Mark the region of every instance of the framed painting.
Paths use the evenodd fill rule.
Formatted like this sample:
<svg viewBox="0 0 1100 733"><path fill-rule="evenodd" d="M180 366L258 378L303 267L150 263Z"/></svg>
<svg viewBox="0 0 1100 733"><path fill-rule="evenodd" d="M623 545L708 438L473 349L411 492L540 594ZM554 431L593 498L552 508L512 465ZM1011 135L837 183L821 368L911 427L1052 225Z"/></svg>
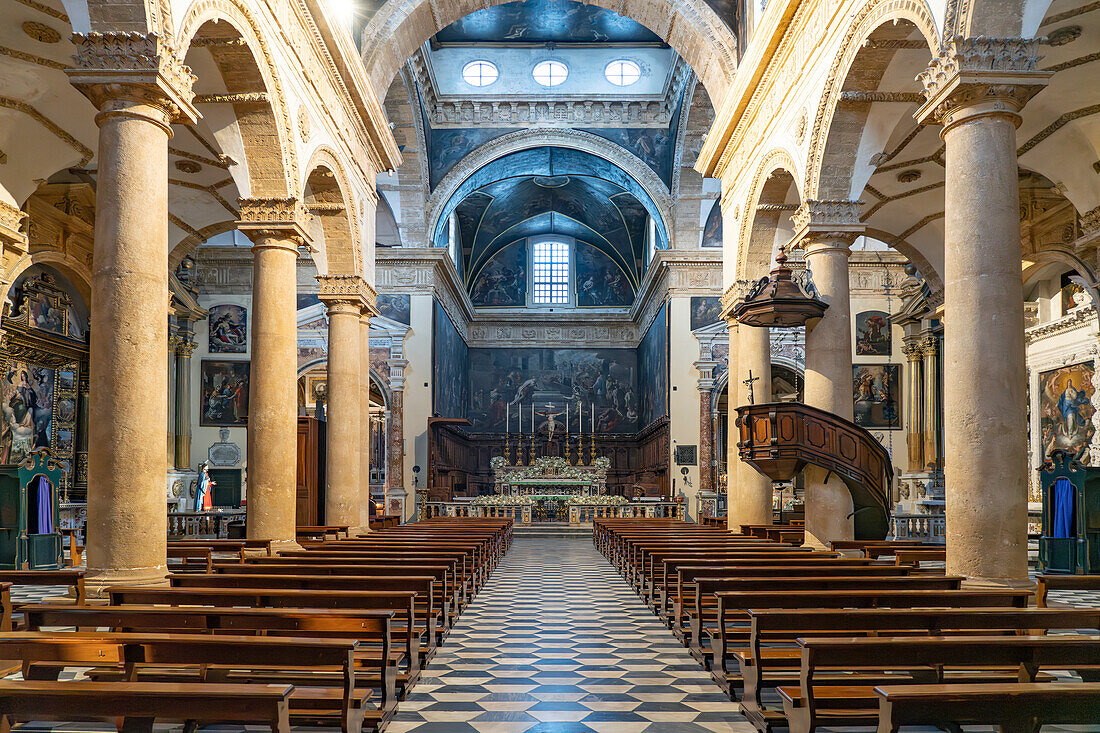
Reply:
<svg viewBox="0 0 1100 733"><path fill-rule="evenodd" d="M209 329L209 352L213 354L242 354L247 352L247 310L242 306L227 304L213 306L208 317Z"/></svg>
<svg viewBox="0 0 1100 733"><path fill-rule="evenodd" d="M853 365L853 376L854 420L856 424L869 429L901 429L900 366L893 364L882 365Z"/></svg>
<svg viewBox="0 0 1100 733"><path fill-rule="evenodd" d="M889 316L886 312L875 310L859 312L855 319L856 338L855 342L856 348L855 353L860 356L890 356L892 347L891 332L891 325L889 321Z"/></svg>
<svg viewBox="0 0 1100 733"><path fill-rule="evenodd" d="M1090 465L1089 447L1094 431L1091 418L1094 412L1092 400L1095 389L1093 385L1094 363L1089 361L1039 373L1039 416L1040 440L1044 458L1056 449L1067 450L1085 465Z"/></svg>
<svg viewBox="0 0 1100 733"><path fill-rule="evenodd" d="M248 425L248 411L250 362L241 361L203 360L201 366L201 388L200 425L237 427Z"/></svg>

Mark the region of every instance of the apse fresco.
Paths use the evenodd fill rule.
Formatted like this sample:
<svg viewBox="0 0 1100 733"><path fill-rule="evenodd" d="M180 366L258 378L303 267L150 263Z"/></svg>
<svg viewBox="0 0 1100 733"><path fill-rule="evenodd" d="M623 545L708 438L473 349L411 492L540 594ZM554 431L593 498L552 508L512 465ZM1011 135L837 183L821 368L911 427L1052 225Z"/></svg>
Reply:
<svg viewBox="0 0 1100 733"><path fill-rule="evenodd" d="M853 365L853 376L854 420L856 424L869 429L901 429L900 370L898 365L886 364L884 365Z"/></svg>
<svg viewBox="0 0 1100 733"><path fill-rule="evenodd" d="M634 290L620 267L603 252L583 242L577 242L575 246L575 276L576 302L579 307L613 307L630 306L634 300Z"/></svg>
<svg viewBox="0 0 1100 733"><path fill-rule="evenodd" d="M494 255L478 273L474 280L470 291L473 305L477 307L491 307L522 306L526 305L527 279L526 275L527 259L526 240L520 240L505 247Z"/></svg>
<svg viewBox="0 0 1100 733"><path fill-rule="evenodd" d="M434 300L434 344L433 348L434 378L433 411L436 416L465 418L468 399L469 348L441 304Z"/></svg>
<svg viewBox="0 0 1100 733"><path fill-rule="evenodd" d="M632 349L480 349L470 349L470 409L467 415L477 432L505 432L531 434L533 408L536 432L547 422L546 413L560 413L568 406L570 433L590 433L593 420L599 433L632 433L638 431L638 353ZM559 425L564 426L564 414L555 418Z"/></svg>
<svg viewBox="0 0 1100 733"><path fill-rule="evenodd" d="M655 128L591 128L583 131L600 136L625 148L646 163L666 184L670 184L674 141L669 129Z"/></svg>
<svg viewBox="0 0 1100 733"><path fill-rule="evenodd" d="M377 305L380 315L393 321L406 325L410 325L411 321L411 307L410 296L406 294L384 294L377 297Z"/></svg>
<svg viewBox="0 0 1100 733"><path fill-rule="evenodd" d="M432 188L436 186L455 164L472 151L492 139L509 132L506 128L482 128L462 129L430 129L429 157L428 158Z"/></svg>
<svg viewBox="0 0 1100 733"><path fill-rule="evenodd" d="M639 388L640 398L640 427L646 427L656 420L668 414L668 323L666 302L660 309L638 347Z"/></svg>
<svg viewBox="0 0 1100 733"><path fill-rule="evenodd" d="M702 235L701 246L704 248L721 248L723 244L723 220L720 203L719 201L715 201L712 207L705 223Z"/></svg>
<svg viewBox="0 0 1100 733"><path fill-rule="evenodd" d="M721 299L717 297L705 296L707 297L691 297L690 302L690 330L695 330L714 323L720 319L721 311Z"/></svg>
<svg viewBox="0 0 1100 733"><path fill-rule="evenodd" d="M1039 386L1040 440L1044 457L1056 449L1067 450L1087 466L1090 461L1088 447L1095 432L1091 421L1095 409L1092 404L1094 364L1090 361L1040 373Z"/></svg>
<svg viewBox="0 0 1100 733"><path fill-rule="evenodd" d="M0 435L0 464L20 463L34 448L51 447L59 450L58 446L52 444L52 429L55 392L55 370L31 363L20 361L8 361L5 366L5 371L0 389L0 413L4 419Z"/></svg>
<svg viewBox="0 0 1100 733"><path fill-rule="evenodd" d="M892 353L889 314L882 311L872 310L858 313L855 320L856 336L856 354L863 356L888 356Z"/></svg>

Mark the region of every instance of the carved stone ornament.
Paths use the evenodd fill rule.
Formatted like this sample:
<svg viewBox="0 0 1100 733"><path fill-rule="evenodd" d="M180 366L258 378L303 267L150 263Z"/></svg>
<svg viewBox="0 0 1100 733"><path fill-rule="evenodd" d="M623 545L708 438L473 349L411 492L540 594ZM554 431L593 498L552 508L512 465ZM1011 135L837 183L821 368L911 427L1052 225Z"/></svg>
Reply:
<svg viewBox="0 0 1100 733"><path fill-rule="evenodd" d="M211 464L215 466L235 466L240 464L242 457L242 451L237 443L229 441L230 432L228 428L222 428L219 432L219 441L212 444L208 450L208 458Z"/></svg>
<svg viewBox="0 0 1100 733"><path fill-rule="evenodd" d="M298 127L300 137L303 143L308 142L311 136L311 129L309 113L304 104L299 106L298 111Z"/></svg>
<svg viewBox="0 0 1100 733"><path fill-rule="evenodd" d="M834 239L843 241L849 244L862 234L865 227L859 218L864 202L847 200L807 200L790 216L796 230L792 241L804 246L808 237Z"/></svg>
<svg viewBox="0 0 1100 733"><path fill-rule="evenodd" d="M317 296L329 310L338 305L352 305L360 309L373 299L369 296L374 292L363 278L357 275L317 275L316 279L319 285Z"/></svg>
<svg viewBox="0 0 1100 733"><path fill-rule="evenodd" d="M27 236L23 229L28 215L20 209L0 201L0 245L7 247L15 246L25 253L27 245Z"/></svg>
<svg viewBox="0 0 1100 733"><path fill-rule="evenodd" d="M1004 113L1016 115L1026 102L1046 84L1053 72L1038 70L1038 62L1043 57L1038 54L1039 38L972 38L954 37L947 42L939 56L915 78L922 84L927 101L914 116L922 122L933 122L948 127L975 113Z"/></svg>
<svg viewBox="0 0 1100 733"><path fill-rule="evenodd" d="M138 98L165 109L172 120L194 123L201 117L193 105L193 84L196 78L167 40L156 33L114 32L103 33L73 34L72 39L77 48L74 67L66 70L72 83L100 107L109 99L120 97Z"/></svg>
<svg viewBox="0 0 1100 733"><path fill-rule="evenodd" d="M34 21L27 21L22 24L22 29L25 34L31 38L42 43L53 44L60 42L61 38L61 34L53 28L45 24Z"/></svg>
<svg viewBox="0 0 1100 733"><path fill-rule="evenodd" d="M262 239L279 236L294 242L299 246L309 243L308 224L311 216L297 198L266 197L264 198L240 198L239 203L240 217L236 223L237 229L257 243Z"/></svg>

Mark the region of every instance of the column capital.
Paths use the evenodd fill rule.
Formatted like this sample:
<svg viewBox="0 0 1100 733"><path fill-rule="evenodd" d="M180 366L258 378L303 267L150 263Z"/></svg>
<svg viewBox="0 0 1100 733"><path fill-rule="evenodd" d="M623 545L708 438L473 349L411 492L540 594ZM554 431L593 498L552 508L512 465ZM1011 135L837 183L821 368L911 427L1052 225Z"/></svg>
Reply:
<svg viewBox="0 0 1100 733"><path fill-rule="evenodd" d="M181 358L186 359L190 359L196 349L198 344L195 340L187 338L177 337L178 341L176 345L176 354Z"/></svg>
<svg viewBox="0 0 1100 733"><path fill-rule="evenodd" d="M790 244L808 248L814 246L815 253L828 249L843 250L846 254L852 242L864 233L865 225L859 220L864 202L849 200L807 200L790 216L796 229Z"/></svg>
<svg viewBox="0 0 1100 733"><path fill-rule="evenodd" d="M4 256L3 260L5 264L9 258L7 256L9 251L17 257L27 253L28 247L28 237L24 230L28 215L18 208L0 201L0 245L3 249Z"/></svg>
<svg viewBox="0 0 1100 733"><path fill-rule="evenodd" d="M946 130L964 120L979 116L1009 116L1018 127L1020 121L1019 112L1028 101L1046 85L1053 73L1036 68L1042 56L1038 52L1040 38L998 38L957 36L947 41L941 52L917 78L922 84L926 101L914 115L921 124L941 124Z"/></svg>
<svg viewBox="0 0 1100 733"><path fill-rule="evenodd" d="M740 279L732 283L723 293L721 297L721 307L720 318L726 321L732 333L738 324L732 313L733 309L746 298L757 281L752 280Z"/></svg>
<svg viewBox="0 0 1100 733"><path fill-rule="evenodd" d="M308 232L309 214L299 200L293 197L256 197L238 199L240 217L236 223L236 228L254 242L253 252L258 248L279 248L291 250L297 254L297 247L310 244L310 237Z"/></svg>
<svg viewBox="0 0 1100 733"><path fill-rule="evenodd" d="M118 114L141 115L130 109L118 109L114 102L123 101L147 105L161 111L162 120L149 116L150 120L167 128L172 121L179 121L193 124L202 117L193 104L193 84L196 78L168 40L156 33L122 32L73 34L72 39L77 48L74 66L65 70L72 84L89 98L101 112L97 122L105 115Z"/></svg>
<svg viewBox="0 0 1100 733"><path fill-rule="evenodd" d="M373 289L363 278L357 275L319 275L315 277L319 284L318 298L330 309L337 304L344 304L355 309L355 315L363 316L368 307L372 307L376 296ZM376 308L370 313L377 313Z"/></svg>
<svg viewBox="0 0 1100 733"><path fill-rule="evenodd" d="M906 356L909 362L917 363L921 361L923 357L924 351L920 343L907 343L902 347L902 351Z"/></svg>

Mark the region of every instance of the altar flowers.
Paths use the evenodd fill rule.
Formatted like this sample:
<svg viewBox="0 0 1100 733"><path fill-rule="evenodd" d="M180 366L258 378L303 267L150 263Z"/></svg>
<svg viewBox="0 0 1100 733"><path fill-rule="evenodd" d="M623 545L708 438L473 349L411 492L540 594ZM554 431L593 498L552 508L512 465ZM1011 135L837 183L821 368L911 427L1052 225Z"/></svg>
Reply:
<svg viewBox="0 0 1100 733"><path fill-rule="evenodd" d="M572 505L618 506L629 502L625 497L612 495L593 495L591 496L575 496L569 497L568 503Z"/></svg>

